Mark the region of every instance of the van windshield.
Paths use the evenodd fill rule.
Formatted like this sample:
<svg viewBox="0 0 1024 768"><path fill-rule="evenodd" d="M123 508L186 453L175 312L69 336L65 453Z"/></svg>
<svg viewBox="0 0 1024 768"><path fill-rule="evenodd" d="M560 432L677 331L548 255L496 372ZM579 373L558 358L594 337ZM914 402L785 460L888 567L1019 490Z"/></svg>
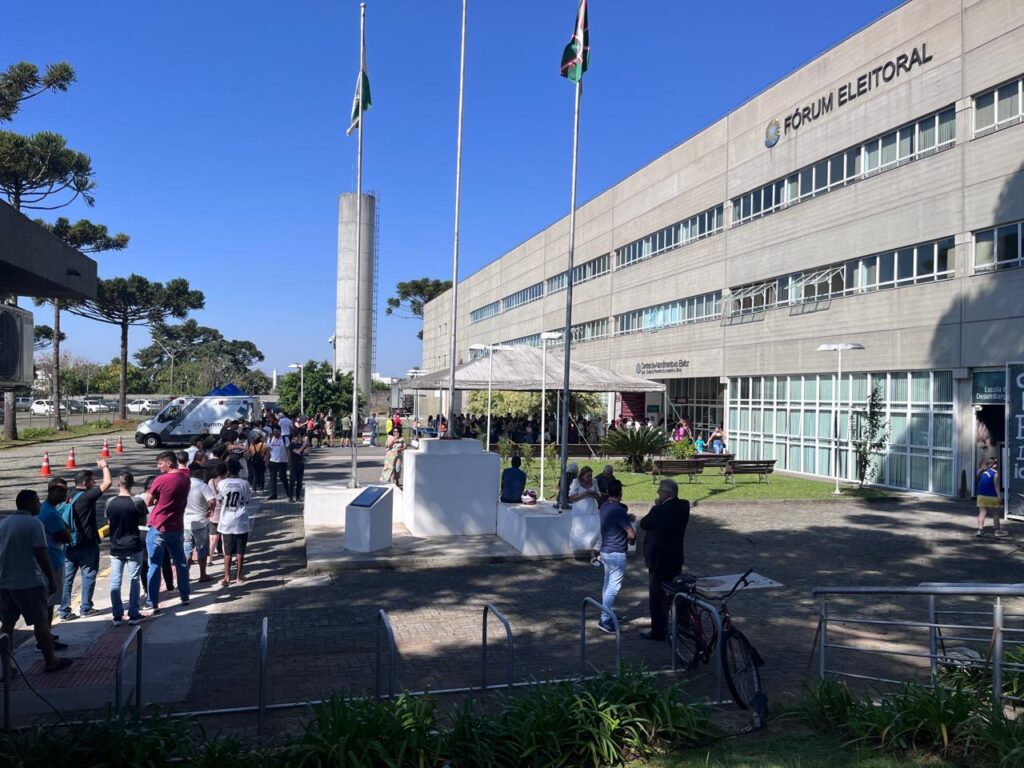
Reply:
<svg viewBox="0 0 1024 768"><path fill-rule="evenodd" d="M169 422L181 414L182 407L179 403L171 403L164 408L157 416L158 421L163 422Z"/></svg>

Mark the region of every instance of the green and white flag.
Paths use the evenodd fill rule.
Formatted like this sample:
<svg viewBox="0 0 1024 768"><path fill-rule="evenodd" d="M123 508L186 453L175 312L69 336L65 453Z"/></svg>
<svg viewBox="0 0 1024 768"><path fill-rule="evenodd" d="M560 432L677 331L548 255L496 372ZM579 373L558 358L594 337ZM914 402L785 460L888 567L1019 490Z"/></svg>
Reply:
<svg viewBox="0 0 1024 768"><path fill-rule="evenodd" d="M345 134L350 136L354 130L358 127L361 120L362 113L370 109L371 105L371 97L369 81L364 61L359 73L358 73L352 105L350 125Z"/></svg>
<svg viewBox="0 0 1024 768"><path fill-rule="evenodd" d="M589 59L589 33L587 15L587 0L580 0L577 13L576 24L573 36L563 52L560 75L574 82L580 82L588 67Z"/></svg>

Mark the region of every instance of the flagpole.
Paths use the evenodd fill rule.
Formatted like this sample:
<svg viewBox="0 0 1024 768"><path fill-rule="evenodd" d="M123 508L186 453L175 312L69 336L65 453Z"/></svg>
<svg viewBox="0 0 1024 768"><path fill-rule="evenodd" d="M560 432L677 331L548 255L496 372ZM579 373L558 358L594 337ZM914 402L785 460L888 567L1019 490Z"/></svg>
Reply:
<svg viewBox="0 0 1024 768"><path fill-rule="evenodd" d="M364 102L363 85L365 77L365 3L360 3L360 57L357 156L356 191L355 281L355 318L353 344L351 464L348 488L359 488L358 478L357 443L360 434L359 425L358 385L359 363L360 306L361 272L360 268L361 256L362 180L363 129L363 110Z"/></svg>
<svg viewBox="0 0 1024 768"><path fill-rule="evenodd" d="M450 327L449 370L447 428L446 437L454 438L454 407L455 373L457 350L458 294L459 276L459 235L460 213L463 117L466 47L467 9L468 0L463 0L462 7L460 69L457 125L457 144L455 186L455 201L451 306Z"/></svg>
<svg viewBox="0 0 1024 768"><path fill-rule="evenodd" d="M567 475L569 407L570 391L569 387L571 346L573 275L578 153L578 144L582 82L582 74L575 84L575 95L571 187L571 202L569 222L566 303L566 316L563 339L564 357L562 396L563 400L561 418L560 471L558 505L559 510L569 509ZM581 50L580 57L584 55Z"/></svg>

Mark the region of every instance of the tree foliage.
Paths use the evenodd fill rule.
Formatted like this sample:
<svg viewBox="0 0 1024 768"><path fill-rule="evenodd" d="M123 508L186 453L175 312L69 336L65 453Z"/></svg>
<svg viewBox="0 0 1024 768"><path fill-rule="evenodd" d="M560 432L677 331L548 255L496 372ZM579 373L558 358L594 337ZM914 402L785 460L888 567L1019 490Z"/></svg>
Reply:
<svg viewBox="0 0 1024 768"><path fill-rule="evenodd" d="M53 328L44 324L39 325L35 325L33 331L33 352L41 352L46 350L54 345L55 335ZM60 340L66 339L66 334L60 333Z"/></svg>
<svg viewBox="0 0 1024 768"><path fill-rule="evenodd" d="M55 133L45 131L26 136L7 131L0 131L0 190L15 209L50 210L67 206L80 196L89 207L95 203L92 193L95 188L94 173L89 156L69 148L64 137Z"/></svg>
<svg viewBox="0 0 1024 768"><path fill-rule="evenodd" d="M399 316L422 319L425 304L451 288L452 284L451 280L439 280L426 277L397 283L395 296L387 298L387 306L385 311L387 315L397 314L401 310L409 314ZM416 335L422 340L422 330Z"/></svg>
<svg viewBox="0 0 1024 768"><path fill-rule="evenodd" d="M187 280L183 278L175 278L165 284L151 281L134 273L126 278L115 278L98 281L96 298L85 300L69 309L73 314L119 326L121 333L121 352L120 357L122 373L119 391L119 418L126 418L125 403L127 388L128 347L128 334L130 326L161 323L170 318L184 318L190 310L201 309L205 306L205 297L201 291L191 289Z"/></svg>
<svg viewBox="0 0 1024 768"><path fill-rule="evenodd" d="M125 378L127 391L136 394L146 393L148 389L148 378L143 370L129 363L122 372L121 360L115 357L110 363L99 368L90 381L90 391L107 394L119 391L123 373Z"/></svg>
<svg viewBox="0 0 1024 768"><path fill-rule="evenodd" d="M647 461L651 456L664 454L669 442L663 432L645 427L638 430L627 429L608 432L602 442L602 448L607 455L622 456L633 472L643 472Z"/></svg>
<svg viewBox="0 0 1024 768"><path fill-rule="evenodd" d="M331 364L326 361L321 362L309 360L305 365L302 377L297 369L279 378L277 391L279 404L290 416L300 413L300 400L304 389L305 414L314 414L318 412L333 413L336 418L351 412L352 373L338 374L335 382L331 383Z"/></svg>
<svg viewBox="0 0 1024 768"><path fill-rule="evenodd" d="M492 415L501 416L505 415L539 417L540 413L540 392L507 391L495 390L492 394ZM602 403L599 394L586 392L575 392L570 394L570 413L577 418L584 418L601 411ZM477 414L487 414L487 390L477 390L469 394L464 400L464 412ZM547 390L547 411L549 415L556 413L558 390Z"/></svg>
<svg viewBox="0 0 1024 768"><path fill-rule="evenodd" d="M878 471L879 463L872 458L884 452L890 437L889 425L885 418L885 405L882 399L882 388L877 383L872 389L863 409L854 411L851 432L851 441L854 447L857 478L861 487L867 482L873 480Z"/></svg>
<svg viewBox="0 0 1024 768"><path fill-rule="evenodd" d="M76 79L74 69L66 62L60 62L47 65L45 72L41 74L37 66L27 62L19 62L8 67L0 76L0 123L10 121L20 108L21 103L46 91L67 91L69 86Z"/></svg>

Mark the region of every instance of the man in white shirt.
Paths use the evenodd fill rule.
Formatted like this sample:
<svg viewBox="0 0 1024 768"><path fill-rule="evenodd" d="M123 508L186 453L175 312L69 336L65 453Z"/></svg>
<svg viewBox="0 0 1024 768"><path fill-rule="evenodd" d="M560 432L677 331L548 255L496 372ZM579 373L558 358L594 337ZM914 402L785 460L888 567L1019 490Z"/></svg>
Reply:
<svg viewBox="0 0 1024 768"><path fill-rule="evenodd" d="M287 492L288 484L287 467L289 438L283 436L279 425L275 425L272 430L270 439L266 442L269 452L269 460L271 493L267 500L275 500L277 496L277 482L279 475Z"/></svg>
<svg viewBox="0 0 1024 768"><path fill-rule="evenodd" d="M250 520L247 504L251 496L251 488L247 481L239 477L240 465L237 460L231 458L228 462L228 477L222 480L218 485L216 498L220 509L220 519L218 530L222 537L224 548L224 577L221 583L227 587L231 582L231 568L232 558L237 556L236 584L244 583L243 570L244 558L250 527Z"/></svg>
<svg viewBox="0 0 1024 768"><path fill-rule="evenodd" d="M282 436L287 441L291 433L293 424L286 414L282 413L282 414L278 422Z"/></svg>
<svg viewBox="0 0 1024 768"><path fill-rule="evenodd" d="M189 477L190 486L184 516L184 548L186 564L190 564L194 552L198 560L200 573L199 582L208 582L210 578L207 573L207 565L209 557L209 519L215 504L216 493L204 479L204 474L198 464L193 464Z"/></svg>

